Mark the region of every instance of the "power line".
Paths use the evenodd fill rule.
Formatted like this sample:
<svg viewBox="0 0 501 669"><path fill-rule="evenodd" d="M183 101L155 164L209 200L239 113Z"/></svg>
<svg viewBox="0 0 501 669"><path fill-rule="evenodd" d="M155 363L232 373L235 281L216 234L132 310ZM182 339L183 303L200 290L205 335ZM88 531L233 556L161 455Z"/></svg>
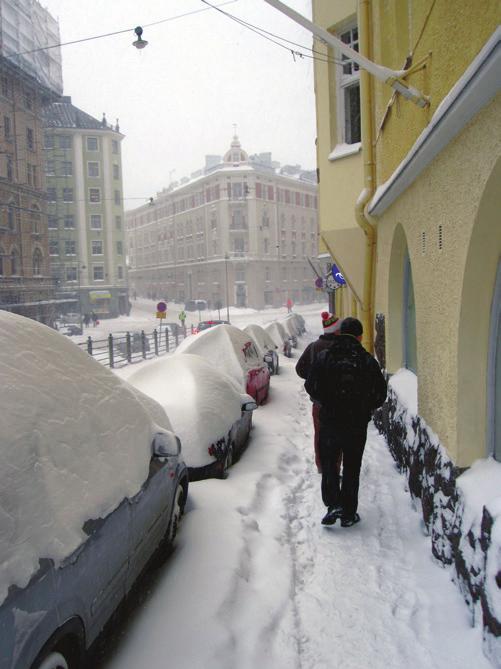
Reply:
<svg viewBox="0 0 501 669"><path fill-rule="evenodd" d="M50 45L30 50L13 53L8 55L8 58L13 58L19 56L26 55L41 51L89 41L103 38L134 31L135 27L129 28L112 32L71 41L67 42ZM143 25L143 27L150 27L196 14L204 11L208 11L209 8L203 8L201 9L195 10L163 19L158 21ZM210 6L216 8L237 2L239 0L226 0L228 1L216 6Z"/></svg>
<svg viewBox="0 0 501 669"><path fill-rule="evenodd" d="M302 58L310 58L322 62L342 65L346 65L345 61L331 58L312 48L297 43L293 41L289 40L248 22L220 9L221 5L217 6L210 3L206 0L200 0L211 8L216 10L228 18L236 22L251 31L257 34L278 46L290 52L295 60L296 55ZM312 54L318 54L317 56L294 50L282 43L275 40L280 40L287 43L312 52Z"/></svg>

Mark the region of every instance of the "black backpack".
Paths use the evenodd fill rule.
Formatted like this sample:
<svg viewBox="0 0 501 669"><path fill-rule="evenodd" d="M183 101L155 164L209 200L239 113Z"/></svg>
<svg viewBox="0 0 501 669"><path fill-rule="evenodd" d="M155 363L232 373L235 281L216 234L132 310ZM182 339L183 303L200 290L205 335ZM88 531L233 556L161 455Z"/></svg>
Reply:
<svg viewBox="0 0 501 669"><path fill-rule="evenodd" d="M368 375L364 357L355 349L345 350L336 350L336 346L320 352L313 363L305 383L305 389L312 399L327 408L334 408L339 411L349 411L354 407L360 409L367 404L368 396Z"/></svg>

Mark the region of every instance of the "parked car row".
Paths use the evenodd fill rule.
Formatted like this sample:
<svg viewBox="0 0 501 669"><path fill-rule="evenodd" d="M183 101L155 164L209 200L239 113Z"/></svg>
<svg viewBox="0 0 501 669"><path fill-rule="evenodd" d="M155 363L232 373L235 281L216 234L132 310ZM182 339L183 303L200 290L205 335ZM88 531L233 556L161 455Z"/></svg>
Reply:
<svg viewBox="0 0 501 669"><path fill-rule="evenodd" d="M268 328L253 325L241 330L227 323L215 324L182 341L173 355L145 361L125 381L55 331L35 321L0 310L0 367L4 384L11 390L0 399L0 423L2 466L0 472L0 623L2 642L0 669L74 669L153 555L174 541L188 495L189 481L226 476L229 467L240 458L248 442L253 411L269 397L270 375L279 371L278 347ZM287 341L293 332L280 323L276 329ZM132 336L131 347L140 345Z"/></svg>

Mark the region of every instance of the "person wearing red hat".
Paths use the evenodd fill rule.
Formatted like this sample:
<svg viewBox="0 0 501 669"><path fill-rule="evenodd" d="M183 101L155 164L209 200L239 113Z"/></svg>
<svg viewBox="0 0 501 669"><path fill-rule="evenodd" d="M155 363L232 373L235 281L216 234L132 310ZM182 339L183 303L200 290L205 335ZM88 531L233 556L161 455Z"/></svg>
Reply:
<svg viewBox="0 0 501 669"><path fill-rule="evenodd" d="M323 332L318 339L308 345L297 362L295 369L298 376L306 380L312 365L321 351L331 346L335 335L338 334L341 323L340 319L335 315L325 311L321 313ZM312 414L314 430L314 442L315 462L318 472L321 473L321 468L319 446L319 420L320 404L312 400ZM341 457L338 464L338 472L341 465Z"/></svg>

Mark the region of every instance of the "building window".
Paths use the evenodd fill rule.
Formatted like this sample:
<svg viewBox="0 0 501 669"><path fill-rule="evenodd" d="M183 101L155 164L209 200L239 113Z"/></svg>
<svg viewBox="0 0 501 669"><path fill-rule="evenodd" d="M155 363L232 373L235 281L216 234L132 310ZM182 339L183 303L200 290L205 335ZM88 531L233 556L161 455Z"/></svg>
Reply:
<svg viewBox="0 0 501 669"><path fill-rule="evenodd" d="M337 68L338 114L338 136L340 143L353 144L361 141L360 115L360 79L359 66L344 55L340 55L342 63ZM358 52L358 28L354 26L340 33L340 39L348 46Z"/></svg>
<svg viewBox="0 0 501 669"><path fill-rule="evenodd" d="M29 110L32 110L34 105L34 95L32 90L28 88L25 88L23 92L23 100L25 108Z"/></svg>
<svg viewBox="0 0 501 669"><path fill-rule="evenodd" d="M15 230L15 214L13 206L9 206L7 210L7 223L8 227L11 231Z"/></svg>
<svg viewBox="0 0 501 669"><path fill-rule="evenodd" d="M1 77L1 92L3 96L10 99L11 97L12 92L11 83L9 78L6 74Z"/></svg>
<svg viewBox="0 0 501 669"><path fill-rule="evenodd" d="M123 267L119 265L118 267L117 265L117 277L120 281L121 280L124 278L123 270Z"/></svg>
<svg viewBox="0 0 501 669"><path fill-rule="evenodd" d="M115 217L115 226L117 230L121 230L122 228L122 217L118 215L116 216Z"/></svg>
<svg viewBox="0 0 501 669"><path fill-rule="evenodd" d="M48 187L47 190L47 197L49 202L56 202L56 188L54 187Z"/></svg>
<svg viewBox="0 0 501 669"><path fill-rule="evenodd" d="M264 237L263 242L264 253L267 254L269 253L269 239Z"/></svg>
<svg viewBox="0 0 501 669"><path fill-rule="evenodd" d="M92 203L100 203L101 201L101 197L100 188L89 188L89 201Z"/></svg>
<svg viewBox="0 0 501 669"><path fill-rule="evenodd" d="M74 240L65 240L65 255L76 255L76 241Z"/></svg>
<svg viewBox="0 0 501 669"><path fill-rule="evenodd" d="M13 160L11 156L7 154L7 180L9 181L13 181L14 176L13 169Z"/></svg>
<svg viewBox="0 0 501 669"><path fill-rule="evenodd" d="M94 230L101 230L102 228L102 218L100 214L90 215L90 228Z"/></svg>
<svg viewBox="0 0 501 669"><path fill-rule="evenodd" d="M74 215L72 214L67 214L65 215L64 216L64 229L73 229L75 228Z"/></svg>
<svg viewBox="0 0 501 669"><path fill-rule="evenodd" d="M98 151L98 138L96 137L87 137L86 140L87 151Z"/></svg>
<svg viewBox="0 0 501 669"><path fill-rule="evenodd" d="M28 150L33 151L34 151L35 147L34 137L34 133L33 129L29 128L26 128L26 138L27 146Z"/></svg>
<svg viewBox="0 0 501 669"><path fill-rule="evenodd" d="M54 136L53 134L45 133L44 136L44 148L47 149L53 149L54 147Z"/></svg>
<svg viewBox="0 0 501 669"><path fill-rule="evenodd" d="M19 254L17 250L13 249L11 253L11 274L14 275L18 275L20 267L19 266Z"/></svg>
<svg viewBox="0 0 501 669"><path fill-rule="evenodd" d="M48 218L48 229L58 229L58 220L56 216L54 215L49 215Z"/></svg>
<svg viewBox="0 0 501 669"><path fill-rule="evenodd" d="M58 256L59 254L59 244L58 240L49 240L49 255L54 256Z"/></svg>
<svg viewBox="0 0 501 669"><path fill-rule="evenodd" d="M32 232L38 234L40 231L41 220L40 209L37 204L31 207L30 218L31 222Z"/></svg>
<svg viewBox="0 0 501 669"><path fill-rule="evenodd" d="M103 255L103 242L100 240L92 240L91 245L91 251L92 255Z"/></svg>
<svg viewBox="0 0 501 669"><path fill-rule="evenodd" d="M94 265L93 268L93 277L94 281L103 281L104 279L104 266L102 265Z"/></svg>
<svg viewBox="0 0 501 669"><path fill-rule="evenodd" d="M120 172L119 165L117 164L113 164L113 177L116 181L117 180L120 178Z"/></svg>
<svg viewBox="0 0 501 669"><path fill-rule="evenodd" d="M35 249L33 254L32 263L33 275L38 276L42 275L42 268L43 258L42 253L39 248Z"/></svg>
<svg viewBox="0 0 501 669"><path fill-rule="evenodd" d="M53 160L47 160L46 163L46 175L50 176L54 176L55 174L55 161Z"/></svg>
<svg viewBox="0 0 501 669"><path fill-rule="evenodd" d="M33 187L34 188L38 187L37 186L37 170L36 165L28 164L27 165L27 177L28 185Z"/></svg>
<svg viewBox="0 0 501 669"><path fill-rule="evenodd" d="M76 282L77 280L77 268L73 266L71 267L66 267L66 281L69 282Z"/></svg>
<svg viewBox="0 0 501 669"><path fill-rule="evenodd" d="M4 137L6 141L11 141L12 139L12 130L11 121L10 117L6 116L3 117L4 125Z"/></svg>
<svg viewBox="0 0 501 669"><path fill-rule="evenodd" d="M73 188L71 188L65 187L67 188L63 188L63 202L73 202Z"/></svg>
<svg viewBox="0 0 501 669"><path fill-rule="evenodd" d="M117 241L116 244L117 254L119 255L123 255L123 242L121 241Z"/></svg>
<svg viewBox="0 0 501 669"><path fill-rule="evenodd" d="M100 176L100 167L98 162L89 162L87 163L88 171L88 177L97 178Z"/></svg>
<svg viewBox="0 0 501 669"><path fill-rule="evenodd" d="M118 141L116 140L112 140L112 153L114 154L118 154Z"/></svg>
<svg viewBox="0 0 501 669"><path fill-rule="evenodd" d="M59 138L59 147L62 149L70 149L72 145L72 137L69 135L60 135Z"/></svg>
<svg viewBox="0 0 501 669"><path fill-rule="evenodd" d="M64 176L71 176L73 175L73 171L72 162L70 161L62 161L61 164L61 175Z"/></svg>
<svg viewBox="0 0 501 669"><path fill-rule="evenodd" d="M115 205L120 205L121 203L121 194L119 190L115 190L114 193L114 199Z"/></svg>

